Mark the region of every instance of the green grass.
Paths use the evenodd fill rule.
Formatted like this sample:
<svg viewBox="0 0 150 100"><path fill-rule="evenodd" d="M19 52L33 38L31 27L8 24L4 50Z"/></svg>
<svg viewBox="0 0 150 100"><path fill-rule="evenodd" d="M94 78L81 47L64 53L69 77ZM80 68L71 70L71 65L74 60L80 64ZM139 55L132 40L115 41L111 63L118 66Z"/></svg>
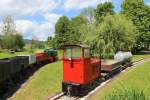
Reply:
<svg viewBox="0 0 150 100"><path fill-rule="evenodd" d="M59 59L62 59L62 50L58 50L58 55Z"/></svg>
<svg viewBox="0 0 150 100"><path fill-rule="evenodd" d="M12 54L8 52L1 52L0 55L0 59L5 58L13 57L18 55L25 54L33 54L39 52L43 52L43 49L37 49L33 50L33 53L27 51L21 52L16 52L13 54Z"/></svg>
<svg viewBox="0 0 150 100"><path fill-rule="evenodd" d="M103 100L146 100L147 99L143 91L139 89L135 89L131 88L133 89L119 89L115 90L109 94L105 96L105 99Z"/></svg>
<svg viewBox="0 0 150 100"><path fill-rule="evenodd" d="M48 96L55 95L53 94L57 93L61 91L62 72L62 62L60 61L58 62L52 63L47 65L43 67L38 71L34 74L24 87L21 90L20 88L20 92L16 94L14 98L12 99L15 100L45 100Z"/></svg>
<svg viewBox="0 0 150 100"><path fill-rule="evenodd" d="M133 61L137 61L145 58L150 58L150 54L146 54L140 55L141 54L137 55L133 55Z"/></svg>
<svg viewBox="0 0 150 100"><path fill-rule="evenodd" d="M104 99L107 95L111 94L115 91L122 90L127 90L136 89L142 91L143 91L144 94L148 100L150 100L150 94L149 96L150 90L150 71L149 73L150 69L150 61L149 61L145 63L137 66L137 68L132 69L128 71L127 72L122 74L114 79L111 83L107 84L108 85L104 87L95 94L89 99L94 100L104 100ZM120 100L122 100L121 98Z"/></svg>
<svg viewBox="0 0 150 100"><path fill-rule="evenodd" d="M32 54L28 52L17 52L13 54L6 52L2 52L4 53L0 53L0 59L5 58L13 57L21 54Z"/></svg>

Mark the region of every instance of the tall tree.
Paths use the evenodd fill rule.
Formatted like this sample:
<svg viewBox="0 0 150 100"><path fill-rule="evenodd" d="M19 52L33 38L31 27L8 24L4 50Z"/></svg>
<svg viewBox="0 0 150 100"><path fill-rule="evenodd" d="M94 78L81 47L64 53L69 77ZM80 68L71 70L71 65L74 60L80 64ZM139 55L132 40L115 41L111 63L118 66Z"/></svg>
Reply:
<svg viewBox="0 0 150 100"><path fill-rule="evenodd" d="M71 41L69 41L73 44L78 44L82 42L82 40L83 42L82 37L85 33L82 31L80 30L83 30L84 26L88 25L87 24L87 20L82 16L77 16L73 18L72 18L70 22L71 30L70 31L71 35L70 33L71 37Z"/></svg>
<svg viewBox="0 0 150 100"><path fill-rule="evenodd" d="M2 33L6 35L8 35L16 33L15 26L15 25L11 16L6 16L3 21L3 28Z"/></svg>
<svg viewBox="0 0 150 100"><path fill-rule="evenodd" d="M0 34L0 50L2 47L2 36Z"/></svg>
<svg viewBox="0 0 150 100"><path fill-rule="evenodd" d="M56 37L49 36L47 40L47 44L48 46L53 48L56 49L57 49L56 38Z"/></svg>
<svg viewBox="0 0 150 100"><path fill-rule="evenodd" d="M95 12L94 16L96 20L96 23L101 23L102 22L104 17L108 15L113 15L115 13L113 9L114 9L114 7L112 3L110 2L104 2L106 3L102 3L98 4L95 10Z"/></svg>
<svg viewBox="0 0 150 100"><path fill-rule="evenodd" d="M139 33L138 38L137 36L136 47L134 48L138 49L141 49L143 46L148 49L150 45L150 22L149 24L150 20L150 6L148 6L144 4L144 0L124 0L124 3L123 1L122 6L121 13L125 14L127 17L133 21L134 25L136 25L137 28Z"/></svg>
<svg viewBox="0 0 150 100"><path fill-rule="evenodd" d="M134 45L136 36L136 28L133 24L132 21L128 21L123 15L109 15L105 17L103 22L96 26L91 34L93 35L93 36L89 43L91 44L94 50L95 51L101 55L101 57L106 58L110 58L108 57L114 54L112 53L115 53L120 50L131 50ZM94 35L93 33L94 31Z"/></svg>
<svg viewBox="0 0 150 100"><path fill-rule="evenodd" d="M24 43L22 35L18 34L16 34L12 37L14 37L15 43L15 49L17 50L18 49L22 49L24 47L25 43Z"/></svg>
<svg viewBox="0 0 150 100"><path fill-rule="evenodd" d="M21 34L18 33L15 28L15 25L12 18L10 17L12 16L6 16L3 21L3 25L1 26L3 26L2 30L3 36L2 37L2 41L1 39L2 43L1 42L2 46L3 47L7 49L12 49L17 50L18 49L22 49L24 45L24 42L22 37Z"/></svg>
<svg viewBox="0 0 150 100"><path fill-rule="evenodd" d="M47 44L52 47L52 43L53 37L51 36L50 35L47 39Z"/></svg>
<svg viewBox="0 0 150 100"><path fill-rule="evenodd" d="M113 48L115 52L119 50L131 50L131 49L133 46L135 42L136 32L136 28L131 21L129 21L122 15L110 15L106 17L105 17L103 22L98 26L99 34L99 38L100 36L103 40L104 38L105 44L109 44L112 43L113 47Z"/></svg>
<svg viewBox="0 0 150 100"><path fill-rule="evenodd" d="M89 25L91 26L94 22L94 8L90 7L86 7L88 8L84 8L81 12L80 15L86 18L88 22Z"/></svg>
<svg viewBox="0 0 150 100"><path fill-rule="evenodd" d="M70 28L70 24L69 19L65 16L61 16L63 17L60 17L55 26L55 34L56 40L58 47L59 48L64 45L67 44L69 44L70 38L70 32L69 34Z"/></svg>
<svg viewBox="0 0 150 100"><path fill-rule="evenodd" d="M14 47L16 46L15 43L14 35L10 34L11 35L3 36L2 41L2 47L6 49L16 49Z"/></svg>

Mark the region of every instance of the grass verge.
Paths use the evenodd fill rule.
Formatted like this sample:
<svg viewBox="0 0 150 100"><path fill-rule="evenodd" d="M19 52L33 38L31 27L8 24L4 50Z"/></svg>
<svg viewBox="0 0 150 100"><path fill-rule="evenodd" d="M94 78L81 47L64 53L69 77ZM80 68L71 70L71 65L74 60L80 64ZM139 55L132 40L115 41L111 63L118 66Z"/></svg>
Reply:
<svg viewBox="0 0 150 100"><path fill-rule="evenodd" d="M92 96L91 95L90 100L105 100L105 97L108 95L113 93L113 91L117 91L118 89L125 90L135 89L143 91L144 95L149 100L150 100L150 94L149 96L150 90L150 84L149 86L150 80L150 75L149 71L150 69L149 64L150 66L150 61L147 62L141 65L138 65L137 68L133 69L130 70L125 73L124 73L117 77L113 80L112 81L111 83L107 84L108 85L104 87ZM118 100L122 100L124 99L120 99Z"/></svg>
<svg viewBox="0 0 150 100"><path fill-rule="evenodd" d="M18 92L13 98L13 100L45 100L48 96L55 95L53 94L57 93L61 91L62 72L62 62L60 61L58 62L52 63L47 65L43 67L32 76L24 87L19 90L19 94Z"/></svg>
<svg viewBox="0 0 150 100"><path fill-rule="evenodd" d="M5 58L13 57L21 54L32 54L28 52L17 52L13 54L6 52L2 52L4 53L0 53L0 59Z"/></svg>
<svg viewBox="0 0 150 100"><path fill-rule="evenodd" d="M146 58L150 58L150 54L140 54L138 55L133 55L133 59L131 60L136 61Z"/></svg>

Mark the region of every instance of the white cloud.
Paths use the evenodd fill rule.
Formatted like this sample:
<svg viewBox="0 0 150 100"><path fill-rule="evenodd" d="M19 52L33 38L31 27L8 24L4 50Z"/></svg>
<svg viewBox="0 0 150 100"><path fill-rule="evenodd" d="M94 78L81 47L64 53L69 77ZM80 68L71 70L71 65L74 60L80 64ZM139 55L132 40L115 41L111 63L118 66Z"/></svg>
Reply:
<svg viewBox="0 0 150 100"><path fill-rule="evenodd" d="M0 3L0 8L1 6L0 12L0 16L4 16L8 15L19 16L27 15L29 16L34 15L38 13L42 13L49 12L56 8L59 5L60 1L60 0L1 0Z"/></svg>
<svg viewBox="0 0 150 100"><path fill-rule="evenodd" d="M56 23L60 16L61 17L63 15L56 14L52 13L54 14L45 14L44 16L46 20L54 24Z"/></svg>
<svg viewBox="0 0 150 100"><path fill-rule="evenodd" d="M113 0L66 0L66 2L64 4L64 8L68 10L75 9L82 9L89 6L94 6L99 3L110 2Z"/></svg>
<svg viewBox="0 0 150 100"><path fill-rule="evenodd" d="M47 22L40 24L36 22L34 22L27 20L16 20L15 22L16 26L16 30L20 32L24 37L25 38L32 39L30 38L35 37L39 39L40 40L46 40L48 36L49 36L53 33L50 32L54 31L53 26L51 23Z"/></svg>
<svg viewBox="0 0 150 100"><path fill-rule="evenodd" d="M19 31L25 38L32 39L30 38L35 37L39 39L40 40L46 40L48 36L52 36L54 32L55 24L61 15L53 14L45 14L44 16L46 20L47 21L45 21L42 23L35 22L27 20L16 20L15 22L17 31Z"/></svg>
<svg viewBox="0 0 150 100"><path fill-rule="evenodd" d="M31 39L34 36L40 39L41 40L46 40L48 36L53 35L54 31L54 27L56 22L61 15L58 15L54 13L50 13L53 11L64 1L62 0L1 0L0 3L0 8L1 6L0 12L0 16L1 18L8 15L10 15L17 18L14 22L15 22L17 31L19 31L24 37L25 38ZM30 16L35 16L35 20L34 21L32 20L24 19L24 17L28 17ZM42 15L43 17L41 21L38 20L41 20L37 18L38 16L38 14ZM0 22L0 27L1 27L1 23ZM0 32L1 30L2 28L0 28Z"/></svg>

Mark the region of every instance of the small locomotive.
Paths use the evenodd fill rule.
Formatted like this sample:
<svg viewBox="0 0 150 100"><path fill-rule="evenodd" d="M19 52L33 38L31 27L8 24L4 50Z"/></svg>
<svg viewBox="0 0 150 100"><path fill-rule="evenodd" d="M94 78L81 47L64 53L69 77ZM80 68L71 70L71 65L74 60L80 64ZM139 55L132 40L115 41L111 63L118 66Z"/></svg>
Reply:
<svg viewBox="0 0 150 100"><path fill-rule="evenodd" d="M125 56L123 55L124 53L120 56L118 52L115 56L115 60L104 60L92 57L91 58L90 52L90 48L86 45L65 45L63 48L63 76L62 87L62 91L68 95L76 96L80 96L84 95L94 88L100 84L103 80L108 78L115 73L127 67L132 65L131 59L132 55L132 54L128 52L128 56ZM121 59L118 58L120 57Z"/></svg>

